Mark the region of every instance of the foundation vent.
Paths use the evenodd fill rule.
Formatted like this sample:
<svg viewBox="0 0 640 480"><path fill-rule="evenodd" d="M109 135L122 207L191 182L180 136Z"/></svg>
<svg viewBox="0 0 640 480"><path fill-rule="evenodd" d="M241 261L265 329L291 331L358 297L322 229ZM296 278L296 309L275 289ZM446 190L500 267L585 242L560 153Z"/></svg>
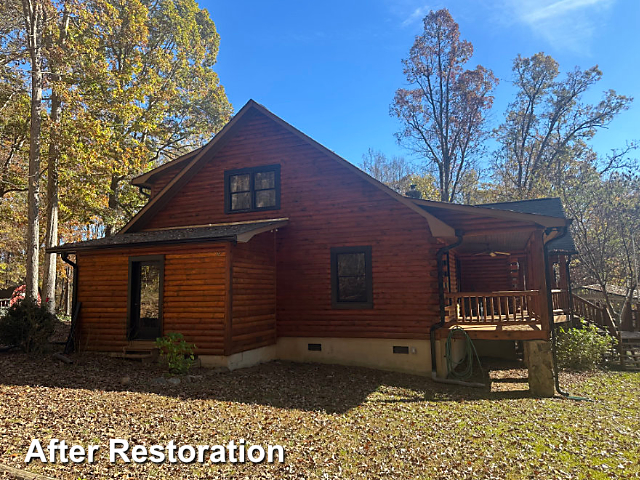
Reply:
<svg viewBox="0 0 640 480"><path fill-rule="evenodd" d="M318 343L309 343L308 346L308 350L311 351L321 351L322 349L322 345Z"/></svg>
<svg viewBox="0 0 640 480"><path fill-rule="evenodd" d="M393 353L396 354L409 354L409 347L407 346L393 346Z"/></svg>

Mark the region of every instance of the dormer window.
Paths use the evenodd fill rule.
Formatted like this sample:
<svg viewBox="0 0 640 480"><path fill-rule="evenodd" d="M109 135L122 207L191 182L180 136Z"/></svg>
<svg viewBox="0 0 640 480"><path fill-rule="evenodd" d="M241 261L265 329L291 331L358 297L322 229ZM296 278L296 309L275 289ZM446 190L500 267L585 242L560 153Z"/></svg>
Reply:
<svg viewBox="0 0 640 480"><path fill-rule="evenodd" d="M225 185L225 213L232 213L247 212L280 209L280 165L264 166L225 171L224 175Z"/></svg>

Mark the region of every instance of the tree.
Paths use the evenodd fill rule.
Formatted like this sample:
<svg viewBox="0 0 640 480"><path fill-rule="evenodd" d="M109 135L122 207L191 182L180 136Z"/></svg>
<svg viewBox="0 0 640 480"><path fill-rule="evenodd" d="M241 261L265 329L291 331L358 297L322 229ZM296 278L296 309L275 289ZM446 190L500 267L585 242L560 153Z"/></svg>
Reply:
<svg viewBox="0 0 640 480"><path fill-rule="evenodd" d="M52 248L58 245L59 199L58 169L62 151L61 138L61 122L63 103L63 88L60 84L64 61L67 39L69 31L70 13L63 1L59 24L55 28L51 28L46 43L49 50L49 64L51 71L51 98L50 117L52 134L49 143L47 174L47 195L45 248ZM47 308L50 313L55 313L56 302L57 254L45 252L44 257L43 292Z"/></svg>
<svg viewBox="0 0 640 480"><path fill-rule="evenodd" d="M498 81L491 71L481 66L471 70L463 69L473 54L472 43L460 39L459 27L446 8L431 12L424 18L424 32L416 37L408 58L403 61L405 75L411 89L397 89L390 111L391 115L400 119L404 128L396 134L398 141L420 158L437 174L441 201L453 202L456 198L461 180L480 152L486 135L485 126L485 114L491 107L493 98L490 94Z"/></svg>
<svg viewBox="0 0 640 480"><path fill-rule="evenodd" d="M591 139L599 129L607 126L615 116L628 107L632 99L618 94L613 89L605 92L601 101L595 104L590 104L583 101L584 94L602 78L602 72L595 66L583 71L577 68L560 81L558 63L550 56L539 53L529 57L517 56L513 63L514 83L517 91L515 100L508 106L505 122L494 132L501 148L495 152L493 175L503 197L514 199L534 198L547 192L551 184L557 184L564 170L570 167L570 163L581 158L575 155L585 151L585 142ZM604 166L603 170L617 166L614 162ZM613 155L611 159L619 158L624 151Z"/></svg>
<svg viewBox="0 0 640 480"><path fill-rule="evenodd" d="M42 37L45 13L43 2L39 0L22 0L23 16L29 54L31 73L31 89L30 142L28 179L28 217L26 246L27 256L26 279L26 298L36 301L38 297L39 259L39 222L40 190L39 186L41 157L41 123L43 112L42 96L43 86L43 72Z"/></svg>
<svg viewBox="0 0 640 480"><path fill-rule="evenodd" d="M231 113L231 106L213 68L218 53L219 37L207 11L199 8L194 0L169 0L158 2L147 0L106 0L106 2L90 1L79 15L86 31L82 32L91 45L91 51L75 69L84 73L79 82L79 90L91 116L99 121L102 129L99 144L94 146L94 155L89 158L92 173L102 179L99 194L106 193L107 200L98 213L104 223L106 236L111 234L140 208L142 199L126 180L149 168L152 163L175 156L204 143L227 122Z"/></svg>
<svg viewBox="0 0 640 480"><path fill-rule="evenodd" d="M214 70L220 39L207 11L198 7L194 0L89 0L46 2L31 0L8 0L0 5L0 171L0 234L12 245L21 228L29 227L29 248L18 251L12 246L0 259L7 280L23 274L15 264L27 252L30 295L37 291L39 258L45 257L43 286L50 308L54 308L56 277L56 257L39 252L40 222L44 224L45 248L57 245L61 235L67 241L110 234L130 218L145 200L126 180L184 152L207 142L227 121L233 111ZM46 174L46 213L40 210L39 192ZM29 221L18 218L24 210L27 187L29 191Z"/></svg>
<svg viewBox="0 0 640 480"><path fill-rule="evenodd" d="M610 315L620 324L625 313L625 308L629 308L633 293L638 285L638 254L634 244L640 228L640 178L636 175L618 172L603 177L592 165L584 164L570 176L566 176L559 189L569 216L573 221L571 228L573 238L580 253L578 260L578 267L584 270L584 279L589 283L595 283L599 285L605 297L605 302ZM627 295L625 306L618 312L614 312L607 288L610 284L627 287Z"/></svg>
<svg viewBox="0 0 640 480"><path fill-rule="evenodd" d="M362 170L374 178L388 186L400 194L405 194L409 189L411 185L416 185L417 189L425 199L438 199L438 193L435 178L427 172L421 172L419 168L402 157L394 157L390 159L382 152L369 148L367 152L362 158Z"/></svg>

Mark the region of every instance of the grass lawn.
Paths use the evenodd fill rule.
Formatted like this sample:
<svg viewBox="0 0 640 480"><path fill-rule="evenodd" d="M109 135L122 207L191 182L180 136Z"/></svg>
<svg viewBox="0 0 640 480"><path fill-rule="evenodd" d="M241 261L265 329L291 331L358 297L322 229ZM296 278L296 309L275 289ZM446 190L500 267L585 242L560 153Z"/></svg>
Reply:
<svg viewBox="0 0 640 480"><path fill-rule="evenodd" d="M275 362L225 374L204 370L193 372L204 377L196 382L176 386L154 384L150 380L162 374L158 366L88 355L77 356L75 365L53 364L49 358L30 359L22 354L0 354L0 463L62 479L135 478L221 478L230 479L263 478L307 479L360 478L501 478L640 478L640 374L615 372L562 375L562 384L572 393L590 397L595 402L576 402L559 398L539 400L527 396L526 370L495 365L491 371L491 391L436 384L426 378L350 367ZM245 439L247 444L282 444L286 450L285 464L125 464L108 462L109 438L125 438L132 444L166 444L173 439L178 445L225 444L230 440ZM95 464L23 464L31 440L38 437L44 445L53 437L71 444L98 444L102 446ZM131 377L129 385L120 385L123 374Z"/></svg>

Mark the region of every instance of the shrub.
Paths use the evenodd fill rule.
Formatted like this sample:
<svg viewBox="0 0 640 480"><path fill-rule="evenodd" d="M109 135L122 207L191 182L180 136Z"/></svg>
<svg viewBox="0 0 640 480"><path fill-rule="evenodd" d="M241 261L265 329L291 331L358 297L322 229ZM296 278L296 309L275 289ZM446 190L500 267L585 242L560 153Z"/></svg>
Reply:
<svg viewBox="0 0 640 480"><path fill-rule="evenodd" d="M188 372L193 365L195 361L193 353L196 345L187 343L181 333L169 333L162 338L158 338L155 343L160 352L161 360L167 364L170 372L178 374L183 374Z"/></svg>
<svg viewBox="0 0 640 480"><path fill-rule="evenodd" d="M558 335L557 350L557 357L558 363L561 368L578 370L587 370L592 369L601 363L607 351L612 348L614 341L609 335L604 335L600 334L595 326L581 322L580 328L561 329Z"/></svg>
<svg viewBox="0 0 640 480"><path fill-rule="evenodd" d="M49 337L53 334L55 326L56 316L48 312L46 306L41 306L32 300L26 299L15 303L10 307L6 313L0 320L0 344L17 346L26 353L41 353L46 347Z"/></svg>

